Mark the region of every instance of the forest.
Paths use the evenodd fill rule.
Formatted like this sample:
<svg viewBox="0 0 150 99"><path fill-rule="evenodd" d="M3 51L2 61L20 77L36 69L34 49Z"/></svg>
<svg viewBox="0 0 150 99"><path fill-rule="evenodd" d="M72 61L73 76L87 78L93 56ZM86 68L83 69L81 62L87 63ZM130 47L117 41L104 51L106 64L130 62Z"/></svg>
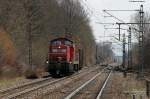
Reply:
<svg viewBox="0 0 150 99"><path fill-rule="evenodd" d="M93 31L90 25L90 19L87 12L82 5L79 0L24 0L0 0L0 65L1 63L0 70L0 75L8 75L13 73L15 75L21 75L28 70L33 69L36 71L41 71L45 65L46 57L47 59L49 41L55 37L60 36L67 34L72 35L75 40L75 41L79 42L82 47L84 51L84 65L90 66L91 64L95 64L96 62L95 58L96 50L96 44L95 39L93 35ZM32 54L32 66L30 66L29 61L29 50L31 50ZM105 57L109 57L109 55L105 55ZM104 57L103 60L105 59Z"/></svg>
<svg viewBox="0 0 150 99"><path fill-rule="evenodd" d="M0 67L0 71L1 75L9 74L10 71L15 73L19 70L19 74L23 73L26 69L31 67L29 64L29 46L33 47L32 48L32 63L34 68L41 67L45 65L46 58L48 53L48 44L50 40L54 37L58 35L62 35L66 33L70 33L70 34L74 35L80 39L80 42L84 49L84 53L88 53L88 56L83 56L85 57L84 64L93 64L94 62L95 48L95 44L94 37L92 33L92 30L89 23L89 19L87 15L79 1L77 0L71 1L73 0L61 0L63 1L57 0L12 0L1 0L0 3L0 62L1 66ZM18 71L17 74L18 76Z"/></svg>

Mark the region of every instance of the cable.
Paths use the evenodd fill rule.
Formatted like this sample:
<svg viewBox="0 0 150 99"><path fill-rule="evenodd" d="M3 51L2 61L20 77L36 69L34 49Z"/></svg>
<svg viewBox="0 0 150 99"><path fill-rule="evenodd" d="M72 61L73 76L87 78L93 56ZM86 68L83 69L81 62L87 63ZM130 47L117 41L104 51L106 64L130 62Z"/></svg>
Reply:
<svg viewBox="0 0 150 99"><path fill-rule="evenodd" d="M99 15L101 15L101 14L95 14L97 13L94 8L91 7L89 8L89 5L87 5L87 3L86 3L83 0L81 0L81 2L86 9L86 12L88 12L89 16L94 17L99 21L102 21L100 20ZM86 2L87 2L87 1ZM91 8L92 8L92 9ZM95 11L95 12L94 11Z"/></svg>

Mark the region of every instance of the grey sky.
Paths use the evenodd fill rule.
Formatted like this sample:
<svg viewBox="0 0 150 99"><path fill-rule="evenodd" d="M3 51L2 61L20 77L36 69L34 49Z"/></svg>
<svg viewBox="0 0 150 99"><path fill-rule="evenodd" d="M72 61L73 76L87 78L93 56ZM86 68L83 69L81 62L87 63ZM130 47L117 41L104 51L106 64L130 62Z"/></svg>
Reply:
<svg viewBox="0 0 150 99"><path fill-rule="evenodd" d="M128 1L130 0L82 0L82 2L85 7L90 14L91 21L91 25L93 29L94 35L98 42L99 41L110 40L113 38L107 38L109 37L103 38L102 37L102 36L106 35L104 36L112 35L116 36L115 34L119 32L116 30L104 30L104 26L97 23L98 22L115 23L120 21L118 21L112 18L104 18L103 16L107 15L108 14L104 14L103 11L104 9L111 10L137 10L139 9L141 4L145 5L144 6L144 11L150 11L150 0L145 0L145 3L132 3ZM130 22L131 18L131 16L136 12L109 12L114 15L120 19L124 20L126 22ZM115 27L116 29L116 26L107 26L107 28L113 28ZM121 47L117 46L119 50ZM121 49L120 51L117 51L121 53ZM123 31L121 32L125 32L127 31ZM128 27L123 27L126 28Z"/></svg>
<svg viewBox="0 0 150 99"><path fill-rule="evenodd" d="M93 27L94 35L95 35L98 40L100 38L97 38L99 35L103 35L103 30L102 32L103 27L104 26L96 23L97 22L115 22L117 21L112 18L105 18L104 20L103 16L104 14L102 10L107 9L118 10L120 9L125 10L129 10L127 9L132 10L139 9L139 7L141 3L135 3L127 2L130 0L83 0L93 12L92 14L90 10L91 15L92 27ZM132 15L136 12L110 12L110 13L127 22L131 21L130 20L131 15ZM150 11L150 0L147 0L144 4L144 10L146 11ZM113 20L115 21L112 21Z"/></svg>

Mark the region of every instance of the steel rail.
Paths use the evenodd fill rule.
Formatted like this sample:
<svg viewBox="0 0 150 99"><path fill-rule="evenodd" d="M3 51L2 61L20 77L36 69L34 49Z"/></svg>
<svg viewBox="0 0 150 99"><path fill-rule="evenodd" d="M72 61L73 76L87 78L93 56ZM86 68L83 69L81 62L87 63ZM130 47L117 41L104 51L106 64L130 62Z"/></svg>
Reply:
<svg viewBox="0 0 150 99"><path fill-rule="evenodd" d="M44 87L54 83L56 83L65 79L66 79L66 77L64 78L58 79L44 84L42 85L37 86L30 89L28 89L24 91L22 91L18 93L11 95L6 98L10 99L14 99L20 96L31 92L35 90L37 90ZM5 97L4 99L6 99Z"/></svg>
<svg viewBox="0 0 150 99"><path fill-rule="evenodd" d="M53 81L37 86L33 87L29 89L29 88L25 90L18 93L15 93L6 97L2 98L3 99L12 99L16 98L25 94L27 94L33 91L38 90L38 89L43 88L50 85L51 84L55 84L56 83L64 80L67 79L68 77L65 77L60 79L54 80ZM71 79L77 76L81 76L78 74L83 73L81 72L80 72L76 74L71 77L70 76L69 79ZM96 67L95 69L88 71L89 74L91 72L98 69ZM86 75L87 73L84 74L81 75ZM83 72L84 73L84 70Z"/></svg>
<svg viewBox="0 0 150 99"><path fill-rule="evenodd" d="M30 85L35 84L48 80L52 79L51 78L47 78L45 79L39 79L35 81L25 83L21 85L9 88L5 88L7 89L0 90L0 94L6 93L6 92L17 89L23 87Z"/></svg>
<svg viewBox="0 0 150 99"><path fill-rule="evenodd" d="M16 86L4 89L0 90L0 97L6 96L1 94L6 94L10 92L11 91L17 90L17 89L26 87L32 85L40 83L48 80L52 80L52 77L48 78L42 79L39 79L29 82ZM82 71L78 72L81 73L81 72Z"/></svg>
<svg viewBox="0 0 150 99"><path fill-rule="evenodd" d="M74 91L64 98L65 99L70 99L74 96L81 90L91 82L103 73L103 71L108 67L105 67L101 72L97 74L89 80L82 85Z"/></svg>
<svg viewBox="0 0 150 99"><path fill-rule="evenodd" d="M108 82L111 75L113 71L111 69L111 71L108 76L103 85L97 97L96 98L96 99L100 99L105 88Z"/></svg>

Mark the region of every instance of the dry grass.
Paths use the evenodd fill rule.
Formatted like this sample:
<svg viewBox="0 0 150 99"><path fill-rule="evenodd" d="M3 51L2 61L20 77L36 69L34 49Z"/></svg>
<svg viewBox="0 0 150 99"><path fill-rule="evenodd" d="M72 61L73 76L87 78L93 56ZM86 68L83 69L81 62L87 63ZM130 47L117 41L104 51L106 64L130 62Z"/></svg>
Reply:
<svg viewBox="0 0 150 99"><path fill-rule="evenodd" d="M1 78L0 81L0 86L3 86L11 84L14 82L18 81L19 80L23 78L20 77L16 77L18 78L8 78L10 79L6 78Z"/></svg>
<svg viewBox="0 0 150 99"><path fill-rule="evenodd" d="M3 78L12 78L21 76L21 72L20 69L12 66L4 65L6 66L2 66L0 69L0 74L1 72L0 77Z"/></svg>
<svg viewBox="0 0 150 99"><path fill-rule="evenodd" d="M0 89L3 89L15 86L20 85L27 82L28 81L30 81L22 77L17 77L15 78L0 78Z"/></svg>
<svg viewBox="0 0 150 99"><path fill-rule="evenodd" d="M139 92L144 91L146 90L145 83L144 81L138 80L137 80L135 75L131 74L129 75L125 78L124 78L122 73L114 73L111 80L110 81L110 82L107 87L106 91L103 93L105 93L103 97L105 97L102 99L132 99L131 96L132 96L131 92L135 92L135 91ZM145 93L141 95L145 98L142 99L147 99ZM137 97L141 96L140 95L138 92L139 95L135 96Z"/></svg>

